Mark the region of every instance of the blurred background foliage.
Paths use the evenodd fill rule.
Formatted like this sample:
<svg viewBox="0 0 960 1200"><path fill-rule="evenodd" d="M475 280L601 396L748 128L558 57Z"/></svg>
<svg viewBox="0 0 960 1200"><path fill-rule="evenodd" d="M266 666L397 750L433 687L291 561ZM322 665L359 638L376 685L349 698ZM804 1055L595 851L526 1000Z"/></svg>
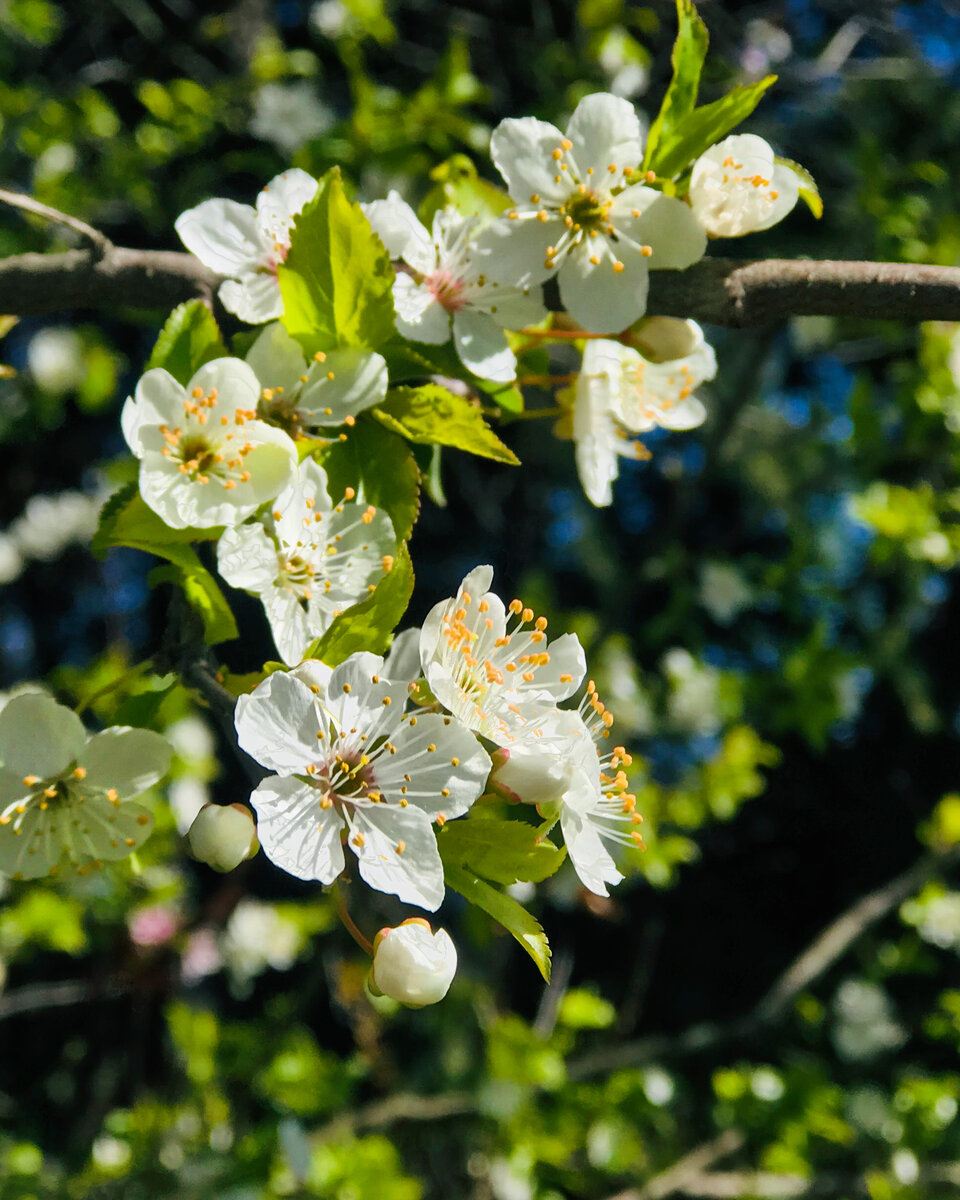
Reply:
<svg viewBox="0 0 960 1200"><path fill-rule="evenodd" d="M530 898L554 945L554 983L547 989L510 939L451 897L441 915L460 945L462 970L446 1002L418 1013L373 1010L363 994L364 965L323 895L256 860L222 879L186 860L180 837L202 802L244 799L246 784L197 699L141 661L158 647L168 595L147 589L148 558L120 549L98 563L86 551L104 495L131 475L116 417L165 315L110 311L1 322L0 687L49 686L94 722L147 724L168 734L178 752L171 782L156 792L157 830L136 864L57 884L0 886L0 1198L320 1197L324 1200L557 1200L691 1196L858 1196L894 1200L956 1195L960 1174L959 885L949 870L960 835L955 566L960 555L960 334L952 327L801 318L775 329L707 332L720 360L703 429L650 439L651 462L625 465L611 510L593 510L577 489L570 447L530 420L505 429L522 469L452 455L443 463L447 506L427 503L412 545L419 578L410 617L416 621L477 562L494 562L500 587L577 632L634 760L649 849L610 902L585 895L567 868ZM395 187L417 203L463 153L483 166L490 130L502 116L532 114L560 123L586 92L612 89L653 115L668 77L674 4L617 0L240 0L226 9L184 0L107 0L97 6L0 0L0 182L97 225L120 245L175 247L174 217L210 195L249 200L261 183L291 163L318 174L336 163L363 200ZM781 79L747 126L811 169L827 204L820 224L804 212L727 253L957 262L960 255L960 10L954 0L701 0L712 39L704 99L775 70ZM771 1020L759 1000L828 921L918 862L898 903ZM67 247L70 234L8 210L0 213L0 255ZM274 655L256 603L235 597L244 639L223 648L230 669L247 672ZM353 888L353 913L368 933L401 915L390 898Z"/></svg>

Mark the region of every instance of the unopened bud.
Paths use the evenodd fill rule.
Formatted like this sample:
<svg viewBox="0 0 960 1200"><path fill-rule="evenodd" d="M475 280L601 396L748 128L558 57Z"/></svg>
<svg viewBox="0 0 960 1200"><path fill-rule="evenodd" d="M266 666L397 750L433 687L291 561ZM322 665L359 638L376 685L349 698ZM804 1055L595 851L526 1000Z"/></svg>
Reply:
<svg viewBox="0 0 960 1200"><path fill-rule="evenodd" d="M231 871L258 851L259 845L254 820L250 810L240 803L225 806L208 804L202 808L191 825L187 838L193 857L222 873Z"/></svg>
<svg viewBox="0 0 960 1200"><path fill-rule="evenodd" d="M524 802L541 806L559 801L567 785L570 772L567 763L556 757L542 753L538 748L521 745L509 748L499 748L491 755L493 766L487 787L505 800L516 802Z"/></svg>
<svg viewBox="0 0 960 1200"><path fill-rule="evenodd" d="M374 955L370 978L372 988L412 1008L419 1008L443 1000L456 973L457 953L453 941L443 928L433 932L429 923L423 918L410 918L397 927L387 927L379 932L374 942Z"/></svg>
<svg viewBox="0 0 960 1200"><path fill-rule="evenodd" d="M686 357L693 353L702 342L702 333L694 322L677 318L656 316L644 318L631 329L631 343L646 357L655 362L666 362Z"/></svg>

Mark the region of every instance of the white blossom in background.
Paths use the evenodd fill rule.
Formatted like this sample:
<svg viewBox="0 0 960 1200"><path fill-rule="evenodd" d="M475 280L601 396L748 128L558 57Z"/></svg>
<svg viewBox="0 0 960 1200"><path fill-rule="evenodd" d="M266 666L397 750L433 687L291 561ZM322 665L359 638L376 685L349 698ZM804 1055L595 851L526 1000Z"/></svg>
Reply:
<svg viewBox="0 0 960 1200"><path fill-rule="evenodd" d="M134 397L127 399L120 418L128 445L140 461L139 486L144 501L172 528L234 526L265 502L278 496L297 468L297 450L291 438L281 430L255 418L260 387L252 369L242 360L224 357L203 365L184 388L161 367L149 371L139 380Z"/></svg>
<svg viewBox="0 0 960 1200"><path fill-rule="evenodd" d="M586 670L584 653L576 635L566 634L548 643L545 631L548 622L516 599L507 606L489 589L493 578L492 566L478 566L464 578L456 595L435 605L423 623L420 639L421 664L427 684L439 701L463 724L502 746L532 718L572 695L580 685Z"/></svg>
<svg viewBox="0 0 960 1200"><path fill-rule="evenodd" d="M623 879L607 846L644 846L637 827L642 821L623 769L633 761L622 745L607 751L604 746L614 719L591 682L579 710L555 710L532 722L514 742L494 753L495 766L491 781L497 791L517 801L535 804L545 817L557 814L570 860L582 884L597 895L608 895L607 886Z"/></svg>
<svg viewBox="0 0 960 1200"><path fill-rule="evenodd" d="M250 798L258 817L258 833L264 852L275 864L299 878L332 883L346 866L341 834L357 857L361 877L372 887L432 911L439 907L444 895L443 870L431 824L464 814L483 790L491 761L472 734L451 718L437 713L404 714L407 683L386 681L382 657L356 652L327 676L310 668L271 675L237 703L236 725L240 747L276 774L263 781Z"/></svg>
<svg viewBox="0 0 960 1200"><path fill-rule="evenodd" d="M90 495L77 491L69 490L58 493L34 495L28 501L22 514L10 524L6 533L15 543L23 558L44 561L52 561L59 557L68 546L74 543L85 544L91 540L97 528L100 510L105 498L102 492Z"/></svg>
<svg viewBox="0 0 960 1200"><path fill-rule="evenodd" d="M687 205L643 183L628 183L643 157L641 125L632 104L618 97L600 93L585 97L576 108L564 135L552 125L531 117L506 119L492 132L491 157L506 182L515 207L489 227L491 257L511 265L514 283L536 284L557 272L561 299L568 313L587 330L600 333L620 332L645 312L650 268L683 269L702 258L707 238Z"/></svg>
<svg viewBox="0 0 960 1200"><path fill-rule="evenodd" d="M445 997L456 973L457 955L455 945L447 932L441 928L434 932L428 922L421 918L410 918L396 927L381 929L376 936L370 979L377 991L411 1008L419 1008L438 1002Z"/></svg>
<svg viewBox="0 0 960 1200"><path fill-rule="evenodd" d="M323 134L334 124L335 116L332 110L319 99L312 84L303 79L292 83L268 83L259 88L253 99L253 116L249 128L253 136L272 143L280 151L290 155L310 140Z"/></svg>
<svg viewBox="0 0 960 1200"><path fill-rule="evenodd" d="M108 860L124 859L145 841L153 828L152 813L131 800L162 778L169 768L171 750L165 739L152 731L117 726L88 737L82 723L73 711L40 694L24 693L9 701L0 714L0 870L18 880L58 874L63 857L82 871Z"/></svg>
<svg viewBox="0 0 960 1200"><path fill-rule="evenodd" d="M207 804L199 812L190 827L187 838L193 857L220 872L229 872L254 855L259 847L254 819L249 809L240 803L225 805Z"/></svg>
<svg viewBox="0 0 960 1200"><path fill-rule="evenodd" d="M741 573L733 564L710 560L703 563L700 574L699 596L700 602L714 620L723 625L729 625L744 611L750 608L754 600L754 594Z"/></svg>
<svg viewBox="0 0 960 1200"><path fill-rule="evenodd" d="M669 685L667 712L672 724L682 733L708 735L718 732L722 723L721 673L717 669L699 662L685 648L675 647L666 652L662 660L662 668Z"/></svg>
<svg viewBox="0 0 960 1200"><path fill-rule="evenodd" d="M510 260L492 254L477 218L462 216L450 208L435 213L430 232L394 190L386 198L362 206L374 232L379 236L393 259L401 259L410 270L398 270L393 288L397 328L404 337L426 344L444 344L453 336L457 353L466 367L479 377L507 383L516 377L516 359L507 342L503 328L517 329L539 322L546 315L540 288L532 285L513 286Z"/></svg>
<svg viewBox="0 0 960 1200"><path fill-rule="evenodd" d="M715 354L695 322L658 318L658 329L682 326L683 336L675 330L650 338L649 346L659 346L670 353L681 347L685 352L679 357L656 361L619 342L598 338L587 343L574 392L573 434L578 472L586 495L597 507L612 504L612 486L619 473L619 457L646 458L650 455L634 438L657 427L678 431L696 427L704 421L707 411L694 391L701 383L714 377L716 370Z"/></svg>
<svg viewBox="0 0 960 1200"><path fill-rule="evenodd" d="M907 1040L907 1031L896 1021L892 1003L883 987L871 981L860 979L847 979L840 986L834 996L832 1006L834 1020L831 1032L835 1047L841 1058L854 1062L870 1059L883 1052L895 1050Z"/></svg>
<svg viewBox="0 0 960 1200"><path fill-rule="evenodd" d="M688 199L694 215L706 232L713 237L737 237L769 228L784 218L794 207L799 197L798 178L790 168L776 163L773 150L765 140L753 134L731 135L706 151L693 165Z"/></svg>
<svg viewBox="0 0 960 1200"><path fill-rule="evenodd" d="M284 312L276 268L285 260L290 246L290 231L296 217L315 195L318 187L316 180L302 170L290 169L273 178L259 193L254 207L226 199L210 199L181 214L175 222L176 230L186 248L210 269L227 278L217 293L225 308L247 323L257 324L277 318Z"/></svg>
<svg viewBox="0 0 960 1200"><path fill-rule="evenodd" d="M387 364L380 354L350 348L316 353L308 367L298 344L279 323L271 323L257 338L246 357L260 384L261 389L257 409L259 417L281 427L294 437L318 434L322 428L344 424L351 426L360 412L384 401L388 386Z"/></svg>
<svg viewBox="0 0 960 1200"><path fill-rule="evenodd" d="M282 915L274 905L246 898L241 900L230 916L218 947L223 962L229 971L238 990L245 991L253 979L269 968L280 971L289 970L305 946L305 936L294 922ZM202 964L210 969L202 973L210 973L217 968L209 947L205 945L203 952L208 961ZM195 978L201 974L195 971Z"/></svg>
<svg viewBox="0 0 960 1200"><path fill-rule="evenodd" d="M25 565L24 560L17 545L16 540L5 533L0 532L0 586L12 583L21 575Z"/></svg>
<svg viewBox="0 0 960 1200"><path fill-rule="evenodd" d="M299 663L310 643L322 634L342 611L366 598L393 566L397 540L389 517L384 511L356 502L353 488L342 501L334 505L328 496L326 474L317 463L310 459L304 460L290 484L277 498L270 517L226 530L217 543L218 571L228 583L256 595L263 604L279 654L289 666Z"/></svg>
<svg viewBox="0 0 960 1200"><path fill-rule="evenodd" d="M27 347L27 368L34 381L42 390L55 395L60 395L76 389L83 383L86 375L83 341L79 333L70 327L53 326L39 330L30 340Z"/></svg>

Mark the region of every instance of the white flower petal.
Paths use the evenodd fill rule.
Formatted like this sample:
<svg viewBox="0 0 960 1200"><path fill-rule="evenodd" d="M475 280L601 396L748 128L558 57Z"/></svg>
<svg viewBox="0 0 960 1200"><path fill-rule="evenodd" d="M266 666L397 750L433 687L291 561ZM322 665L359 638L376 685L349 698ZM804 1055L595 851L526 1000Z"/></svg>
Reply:
<svg viewBox="0 0 960 1200"><path fill-rule="evenodd" d="M664 428L675 431L682 431L694 428L702 424L706 417L706 409L702 402L695 396L691 396L670 407L664 406L658 412L657 423Z"/></svg>
<svg viewBox="0 0 960 1200"><path fill-rule="evenodd" d="M397 275L393 287L393 296L396 313L396 327L403 337L426 344L443 344L450 339L450 314L439 303L434 295L425 284L418 283L408 274L402 272Z"/></svg>
<svg viewBox="0 0 960 1200"><path fill-rule="evenodd" d="M262 682L250 694L241 696L237 702L235 722L239 743L242 749L258 762L281 775L301 773L317 759L317 732L320 727L315 711L315 696L304 682L290 674L277 671Z"/></svg>
<svg viewBox="0 0 960 1200"><path fill-rule="evenodd" d="M330 884L342 873L345 863L340 834L345 824L334 806L323 808L320 802L324 793L297 778L266 778L249 798L258 816L257 834L264 852L272 862L297 878Z"/></svg>
<svg viewBox="0 0 960 1200"><path fill-rule="evenodd" d="M589 793L593 791L592 781L587 781L578 772L570 790L565 794L561 812L560 823L569 857L582 883L594 894L608 896L607 884L614 885L622 880L623 876L617 869L612 858L595 827L574 801L574 796L578 787Z"/></svg>
<svg viewBox="0 0 960 1200"><path fill-rule="evenodd" d="M294 666L300 663L308 647L326 629L326 623L316 619L317 614L302 604L296 594L279 586L271 586L261 597L277 650L283 662L289 666Z"/></svg>
<svg viewBox="0 0 960 1200"><path fill-rule="evenodd" d="M262 234L255 209L227 199L210 199L180 215L175 222L175 229L186 248L208 267L222 275L233 276L246 269L253 268L266 261L271 247Z"/></svg>
<svg viewBox="0 0 960 1200"><path fill-rule="evenodd" d="M553 275L554 269L546 265L546 253L549 246L556 246L566 231L562 218L556 214L549 215L546 221L539 221L532 210L515 219L501 217L491 222L477 238L477 261L490 281L497 281L501 287L534 287Z"/></svg>
<svg viewBox="0 0 960 1200"><path fill-rule="evenodd" d="M260 523L252 523L226 529L217 544L217 561L219 574L233 587L243 589L255 594L261 594L272 587L278 571L277 547Z"/></svg>
<svg viewBox="0 0 960 1200"><path fill-rule="evenodd" d="M354 416L366 409L382 402L389 386L386 361L378 354L356 349L344 349L329 352L322 363L313 363L297 400L297 408L309 428L342 424L347 416Z"/></svg>
<svg viewBox="0 0 960 1200"><path fill-rule="evenodd" d="M35 775L44 780L60 775L81 753L86 742L86 732L78 716L71 710L59 704L50 697L36 693L27 693L13 697L0 713L0 762L9 771L21 776Z"/></svg>
<svg viewBox="0 0 960 1200"><path fill-rule="evenodd" d="M389 800L407 799L433 818L442 813L446 818L454 818L466 812L482 792L491 769L491 760L472 733L453 719L437 713L427 713L408 719L392 738L397 753L378 757L375 774L377 785Z"/></svg>
<svg viewBox="0 0 960 1200"><path fill-rule="evenodd" d="M582 178L591 168L599 180L610 176L609 167L615 165L619 174L626 169L638 166L643 156L641 126L633 105L621 98L607 93L598 93L587 96L580 101L567 127L567 136L573 143L573 155Z"/></svg>
<svg viewBox="0 0 960 1200"><path fill-rule="evenodd" d="M164 369L156 368L146 372L139 381L133 397L128 397L121 412L121 426L129 447L137 458L141 457L140 430L145 425L162 423L172 418L182 407L184 392L182 385Z"/></svg>
<svg viewBox="0 0 960 1200"><path fill-rule="evenodd" d="M421 632L419 628L410 628L395 635L389 650L384 659L384 676L392 681L413 682L421 675L420 654L419 648Z"/></svg>
<svg viewBox="0 0 960 1200"><path fill-rule="evenodd" d="M280 321L266 326L248 351L245 361L252 369L262 389L276 389L280 386L289 392L299 386L301 376L306 371L303 353L299 345L286 331Z"/></svg>
<svg viewBox="0 0 960 1200"><path fill-rule="evenodd" d="M531 117L504 119L492 133L490 148L491 158L507 184L509 193L518 204L531 203L531 196L537 195L545 204L560 206L570 189L569 184L555 182L555 177L560 174L552 157L553 151L560 147L564 136L555 126Z"/></svg>
<svg viewBox="0 0 960 1200"><path fill-rule="evenodd" d="M224 280L218 291L219 298L225 309L248 324L258 324L277 319L283 314L283 302L276 274L269 270L256 270L239 273L239 278Z"/></svg>
<svg viewBox="0 0 960 1200"><path fill-rule="evenodd" d="M542 288L537 284L524 289L509 287L495 288L486 287L482 296L474 296L472 303L488 312L501 327L512 330L518 330L530 325L536 325L546 316L547 311L543 303Z"/></svg>
<svg viewBox="0 0 960 1200"><path fill-rule="evenodd" d="M412 806L405 808L385 803L369 804L357 806L347 818L351 829L347 841L358 857L360 875L369 886L385 893L397 895L402 902L417 905L429 911L436 911L444 897L443 869L429 817L421 810Z"/></svg>
<svg viewBox="0 0 960 1200"><path fill-rule="evenodd" d="M453 320L453 334L458 355L465 366L479 377L505 383L510 382L516 378L516 360L502 329L488 313L465 307L455 314Z"/></svg>
<svg viewBox="0 0 960 1200"><path fill-rule="evenodd" d="M633 240L650 246L653 252L647 263L651 269L685 269L701 259L706 249L706 235L689 207L681 201L661 193L644 211L635 228L627 231Z"/></svg>
<svg viewBox="0 0 960 1200"><path fill-rule="evenodd" d="M260 389L258 380L252 368L240 358L222 357L211 361L200 367L187 384L186 393L191 396L197 387L205 394L216 388L218 411L232 413L238 410L255 410Z"/></svg>
<svg viewBox="0 0 960 1200"><path fill-rule="evenodd" d="M570 316L590 332L615 333L628 327L644 312L649 284L647 262L636 247L622 240L615 249L624 268L618 275L613 268L613 259L605 254L602 246L597 253L590 242L582 243L566 256L558 276L561 299ZM598 263L591 262L592 257L600 258Z"/></svg>
<svg viewBox="0 0 960 1200"><path fill-rule="evenodd" d="M386 200L378 200L361 206L371 225L373 232L381 239L392 260L402 259L417 271L428 275L436 266L437 257L431 234L419 220L411 206L402 199L397 191L391 189Z"/></svg>
<svg viewBox="0 0 960 1200"><path fill-rule="evenodd" d="M159 734L147 729L113 726L93 736L79 756L79 764L87 770L83 785L100 790L115 789L121 800L135 797L160 780L169 769L172 752L170 744Z"/></svg>
<svg viewBox="0 0 960 1200"><path fill-rule="evenodd" d="M263 236L283 245L289 244L289 232L294 219L315 196L318 189L318 182L306 172L297 168L291 168L275 177L261 189L256 201L256 209Z"/></svg>

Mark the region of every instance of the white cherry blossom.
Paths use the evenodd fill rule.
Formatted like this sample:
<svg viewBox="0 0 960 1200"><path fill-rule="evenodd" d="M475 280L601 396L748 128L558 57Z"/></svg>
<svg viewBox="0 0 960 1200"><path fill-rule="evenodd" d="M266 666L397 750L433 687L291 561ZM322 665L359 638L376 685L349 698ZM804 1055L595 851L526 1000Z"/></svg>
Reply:
<svg viewBox="0 0 960 1200"><path fill-rule="evenodd" d="M621 745L608 752L603 748L614 720L597 695L592 680L579 710L554 710L530 722L510 746L496 751L491 786L512 800L535 804L545 816L557 815L569 856L583 885L598 895L607 895L607 884L617 884L622 878L607 845L644 846L636 826L643 822L636 810L636 797L630 792L623 767L631 765L631 757Z"/></svg>
<svg viewBox="0 0 960 1200"><path fill-rule="evenodd" d="M444 344L452 337L461 361L477 376L505 383L516 378L516 360L502 329L516 329L539 322L546 314L539 286L512 286L510 262L490 255L487 239L476 217L463 217L451 208L436 212L429 232L395 190L386 200L373 201L362 208L393 259L402 259L409 269L398 271L393 289L398 331L406 338L423 343Z"/></svg>
<svg viewBox="0 0 960 1200"><path fill-rule="evenodd" d="M507 606L490 590L493 574L491 566L478 566L464 578L456 596L435 605L423 624L420 640L421 665L429 688L437 699L463 724L501 745L510 742L517 730L534 715L547 709L576 692L585 673L585 656L576 635L566 633L548 644L545 632L547 621L515 599Z"/></svg>
<svg viewBox="0 0 960 1200"><path fill-rule="evenodd" d="M217 544L218 569L229 584L255 594L262 601L280 656L289 666L299 663L311 642L323 633L343 610L366 598L393 565L397 540L389 517L384 511L356 502L352 487L342 501L334 506L328 496L326 475L318 464L307 458L277 500L269 517L226 530Z"/></svg>
<svg viewBox="0 0 960 1200"><path fill-rule="evenodd" d="M169 766L172 750L163 737L149 730L115 726L89 737L76 713L43 694L25 692L11 700L0 714L0 872L21 880L59 874L62 858L83 873L107 860L121 860L140 846L153 830L153 817L148 809L131 801L164 776Z"/></svg>
<svg viewBox="0 0 960 1200"><path fill-rule="evenodd" d="M218 358L202 366L184 388L163 368L150 369L139 381L134 396L126 401L121 419L128 445L140 461L140 491L145 502L172 528L234 526L283 490L297 466L297 448L285 432L256 418L259 384L251 368L240 359Z"/></svg>
<svg viewBox="0 0 960 1200"><path fill-rule="evenodd" d="M275 672L237 704L236 725L241 748L275 773L261 783L250 799L258 815L258 833L264 853L277 865L297 877L332 883L345 868L343 838L357 856L360 875L370 886L432 911L439 907L444 895L443 870L431 824L464 814L484 788L491 761L472 734L452 718L438 713L404 714L407 684L385 679L383 659L368 653L355 653L329 673L304 677L303 667L292 673Z"/></svg>
<svg viewBox="0 0 960 1200"><path fill-rule="evenodd" d="M776 163L773 150L765 140L753 134L733 135L714 145L698 158L693 167L688 198L695 217L711 237L737 237L769 228L784 218L797 203L799 192L797 176L789 167Z"/></svg>
<svg viewBox="0 0 960 1200"><path fill-rule="evenodd" d="M352 427L359 412L383 402L387 392L388 378L386 361L379 354L352 348L318 351L308 365L298 344L279 323L270 323L256 339L245 360L253 370L261 386L257 410L259 417L283 428L292 436L315 436L324 428L346 424Z"/></svg>
<svg viewBox="0 0 960 1200"><path fill-rule="evenodd" d="M712 349L696 322L657 318L659 329L648 334L647 350L686 350L683 356L656 362L620 342L598 339L588 342L574 392L573 426L578 472L587 497L598 507L612 503L612 485L619 472L619 456L647 458L648 453L633 437L658 427L678 431L696 427L704 421L707 411L694 391L701 383L714 377L717 363Z"/></svg>
<svg viewBox="0 0 960 1200"><path fill-rule="evenodd" d="M627 183L643 158L641 126L631 103L607 93L585 96L577 107L564 134L550 124L531 117L504 120L492 133L491 157L506 182L516 206L489 228L489 249L494 260L513 264L514 282L539 283L557 271L561 299L568 313L588 331L611 334L626 328L645 312L649 268L685 269L704 255L706 236L688 206L643 183Z"/></svg>
<svg viewBox="0 0 960 1200"><path fill-rule="evenodd" d="M282 316L283 306L276 269L285 259L290 247L290 231L296 217L317 192L317 181L305 172L294 168L281 173L261 189L254 208L228 199L210 199L181 214L175 222L176 230L186 248L208 267L227 278L221 285L218 294L225 308L247 323L256 324Z"/></svg>
<svg viewBox="0 0 960 1200"><path fill-rule="evenodd" d="M254 855L259 848L253 816L246 806L238 803L223 805L210 803L203 806L191 824L187 836L191 852L195 858L222 873L231 871Z"/></svg>
<svg viewBox="0 0 960 1200"><path fill-rule="evenodd" d="M375 939L371 981L377 991L411 1008L420 1008L444 999L456 973L457 955L455 945L447 932L441 928L435 932L424 918L409 918L396 927L380 929Z"/></svg>

